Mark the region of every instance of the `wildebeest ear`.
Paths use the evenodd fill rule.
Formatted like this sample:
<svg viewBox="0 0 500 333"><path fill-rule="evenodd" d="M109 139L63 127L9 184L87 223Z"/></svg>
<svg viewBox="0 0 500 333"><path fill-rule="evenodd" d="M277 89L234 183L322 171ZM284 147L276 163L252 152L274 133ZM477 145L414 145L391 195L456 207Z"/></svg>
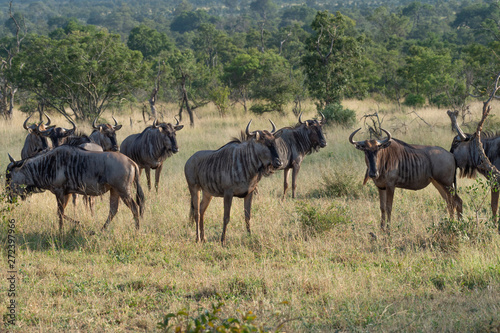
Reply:
<svg viewBox="0 0 500 333"><path fill-rule="evenodd" d="M9 153L8 152L9 160L13 163L15 163L15 161Z"/></svg>
<svg viewBox="0 0 500 333"><path fill-rule="evenodd" d="M185 125L176 125L178 126L174 126L174 129L177 131L181 130L184 126Z"/></svg>
<svg viewBox="0 0 500 333"><path fill-rule="evenodd" d="M260 139L260 132L258 131L255 132L255 137L257 141Z"/></svg>
<svg viewBox="0 0 500 333"><path fill-rule="evenodd" d="M393 142L390 140L384 143L379 146L379 150L380 149L386 148Z"/></svg>
<svg viewBox="0 0 500 333"><path fill-rule="evenodd" d="M120 125L118 125L114 126L115 131L120 130L122 127L121 123Z"/></svg>

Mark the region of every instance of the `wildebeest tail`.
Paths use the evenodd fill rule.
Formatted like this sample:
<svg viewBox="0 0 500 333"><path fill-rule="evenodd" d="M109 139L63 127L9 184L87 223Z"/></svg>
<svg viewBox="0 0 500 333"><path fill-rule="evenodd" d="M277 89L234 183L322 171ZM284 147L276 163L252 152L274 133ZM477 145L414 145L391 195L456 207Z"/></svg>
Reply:
<svg viewBox="0 0 500 333"><path fill-rule="evenodd" d="M145 196L139 181L139 169L136 165L135 171L135 175L134 184L136 188L136 201L139 207L139 213L141 217L143 217L144 209Z"/></svg>

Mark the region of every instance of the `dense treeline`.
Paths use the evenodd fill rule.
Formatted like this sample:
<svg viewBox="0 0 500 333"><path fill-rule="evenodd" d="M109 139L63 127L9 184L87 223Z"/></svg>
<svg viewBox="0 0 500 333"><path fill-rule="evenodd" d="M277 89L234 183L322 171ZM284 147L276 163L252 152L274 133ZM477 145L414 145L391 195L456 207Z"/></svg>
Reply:
<svg viewBox="0 0 500 333"><path fill-rule="evenodd" d="M154 114L156 100L178 102L181 114L185 109L192 119L192 109L213 102L223 116L233 103L241 103L245 109L258 113L269 111L299 112L303 99L310 98L330 117L343 112L340 102L345 98L363 98L370 96L415 106L430 104L458 109L465 112L469 96L483 94L492 74L498 72L497 50L500 46L500 5L493 1L383 1L353 1L341 6L341 1L307 1L303 4L277 0L231 1L187 0L177 1L53 1L26 1L12 4L2 1L1 54L3 61L1 69L1 112L7 116L12 109L12 101L20 101L26 110L49 108L65 113L69 108L75 118L92 119L110 106L132 100L149 102L148 109Z"/></svg>

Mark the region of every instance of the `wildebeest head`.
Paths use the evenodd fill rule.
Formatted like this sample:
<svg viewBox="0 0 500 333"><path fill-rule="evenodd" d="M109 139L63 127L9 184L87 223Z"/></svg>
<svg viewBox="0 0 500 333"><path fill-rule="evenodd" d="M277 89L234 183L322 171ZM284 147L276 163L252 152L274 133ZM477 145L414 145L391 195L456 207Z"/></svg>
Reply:
<svg viewBox="0 0 500 333"><path fill-rule="evenodd" d="M55 127L55 125L51 125L51 120L48 115L44 113L48 120L45 124L41 120L38 125L36 124L32 124L28 126L28 121L31 117L31 115L25 120L23 124L23 128L28 131L29 135L39 138L29 142L35 142L38 147L31 149L36 152L41 151L48 148L47 138L42 135L41 131L49 130Z"/></svg>
<svg viewBox="0 0 500 333"><path fill-rule="evenodd" d="M99 133L96 142L102 147L104 151L118 151L119 148L117 142L116 135L116 131L122 128L122 125L119 125L114 117L112 117L115 123L114 125L108 124L104 124L96 125L97 117L94 121L92 125L93 129L91 136L95 133Z"/></svg>
<svg viewBox="0 0 500 333"><path fill-rule="evenodd" d="M386 133L387 137L386 139L380 140L375 139L362 141L353 141L354 135L362 128L360 128L355 131L349 136L349 142L354 145L356 149L362 150L365 154L365 158L367 162L368 166L368 176L371 178L378 178L379 174L377 162L377 155L379 151L386 148L390 146L392 137L390 133L384 129L381 128L382 131Z"/></svg>
<svg viewBox="0 0 500 333"><path fill-rule="evenodd" d="M262 164L266 166L271 165L276 169L280 167L282 163L278 154L274 135L275 127L271 120L273 127L272 133L266 130L261 131L257 130L249 133L249 128L252 121L251 119L247 126L245 131L247 138L253 138L258 145L256 145L256 149L259 149L258 154L260 160Z"/></svg>
<svg viewBox="0 0 500 333"><path fill-rule="evenodd" d="M179 125L179 121L175 118L177 122L175 126L170 123L158 123L155 119L151 128L158 130L161 136L163 144L169 156L170 155L178 152L178 147L176 139L176 132L182 129L185 125Z"/></svg>
<svg viewBox="0 0 500 333"><path fill-rule="evenodd" d="M326 146L327 145L326 140L322 131L322 126L325 122L325 116L321 113L322 118L319 122L317 119L302 121L301 117L302 113L299 116L299 124L303 125L307 129L310 142L313 149L317 150Z"/></svg>
<svg viewBox="0 0 500 333"><path fill-rule="evenodd" d="M50 138L53 148L57 147L64 143L67 137L71 135L75 132L76 128L76 124L68 118L68 121L72 124L72 128L71 129L67 129L62 127L58 127L47 129L43 131L39 129L40 133L44 136Z"/></svg>
<svg viewBox="0 0 500 333"><path fill-rule="evenodd" d="M24 160L16 161L9 155L10 162L8 165L6 171L6 180L5 187L8 199L12 203L13 198L20 196L22 200L25 200L29 191L26 185L27 181L25 174L22 172L20 172L20 168L22 167Z"/></svg>

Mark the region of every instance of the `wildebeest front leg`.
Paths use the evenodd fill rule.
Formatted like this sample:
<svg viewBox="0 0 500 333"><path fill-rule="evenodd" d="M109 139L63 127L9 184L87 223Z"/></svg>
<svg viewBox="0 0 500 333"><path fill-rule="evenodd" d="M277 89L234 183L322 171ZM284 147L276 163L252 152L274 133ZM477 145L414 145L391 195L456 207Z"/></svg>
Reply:
<svg viewBox="0 0 500 333"><path fill-rule="evenodd" d="M150 169L149 167L145 167L145 172L147 180L148 189L150 192L151 188L151 184L150 173Z"/></svg>
<svg viewBox="0 0 500 333"><path fill-rule="evenodd" d="M285 170L284 168L284 188L283 195L282 199L284 199L288 188L288 179L290 168L286 168Z"/></svg>
<svg viewBox="0 0 500 333"><path fill-rule="evenodd" d="M226 245L226 241L225 237L228 223L229 223L230 219L230 214L233 197L233 192L231 191L225 191L224 196L224 210L223 229L221 239L221 243L223 246Z"/></svg>
<svg viewBox="0 0 500 333"><path fill-rule="evenodd" d="M393 200L394 196L394 192L395 188L393 187L387 187L386 192L386 207L387 221L386 230L389 234L390 230L390 226L392 210Z"/></svg>
<svg viewBox="0 0 500 333"><path fill-rule="evenodd" d="M250 224L251 212L251 208L253 195L253 191L252 190L244 199L244 206L245 222L247 230L248 233L251 234Z"/></svg>
<svg viewBox="0 0 500 333"><path fill-rule="evenodd" d="M295 198L296 190L296 182L298 174L300 170L300 164L296 163L295 162L293 166L292 177L292 198Z"/></svg>
<svg viewBox="0 0 500 333"><path fill-rule="evenodd" d="M158 193L159 182L160 178L161 170L162 172L163 163L159 165L155 172L155 184L156 192Z"/></svg>
<svg viewBox="0 0 500 333"><path fill-rule="evenodd" d="M65 217L64 213L65 207L66 207L69 200L70 195L69 194L59 193L55 193L56 197L58 206L59 229L61 233L63 230L63 218Z"/></svg>
<svg viewBox="0 0 500 333"><path fill-rule="evenodd" d="M206 210L212 199L212 197L209 193L204 191L202 199L200 205L199 222L200 220L199 227L199 237L201 242L205 242L204 229L204 217Z"/></svg>
<svg viewBox="0 0 500 333"><path fill-rule="evenodd" d="M108 226L111 221L116 214L118 209L119 201L119 195L114 189L110 189L110 208L108 217L104 225L103 224L102 230L105 230Z"/></svg>

